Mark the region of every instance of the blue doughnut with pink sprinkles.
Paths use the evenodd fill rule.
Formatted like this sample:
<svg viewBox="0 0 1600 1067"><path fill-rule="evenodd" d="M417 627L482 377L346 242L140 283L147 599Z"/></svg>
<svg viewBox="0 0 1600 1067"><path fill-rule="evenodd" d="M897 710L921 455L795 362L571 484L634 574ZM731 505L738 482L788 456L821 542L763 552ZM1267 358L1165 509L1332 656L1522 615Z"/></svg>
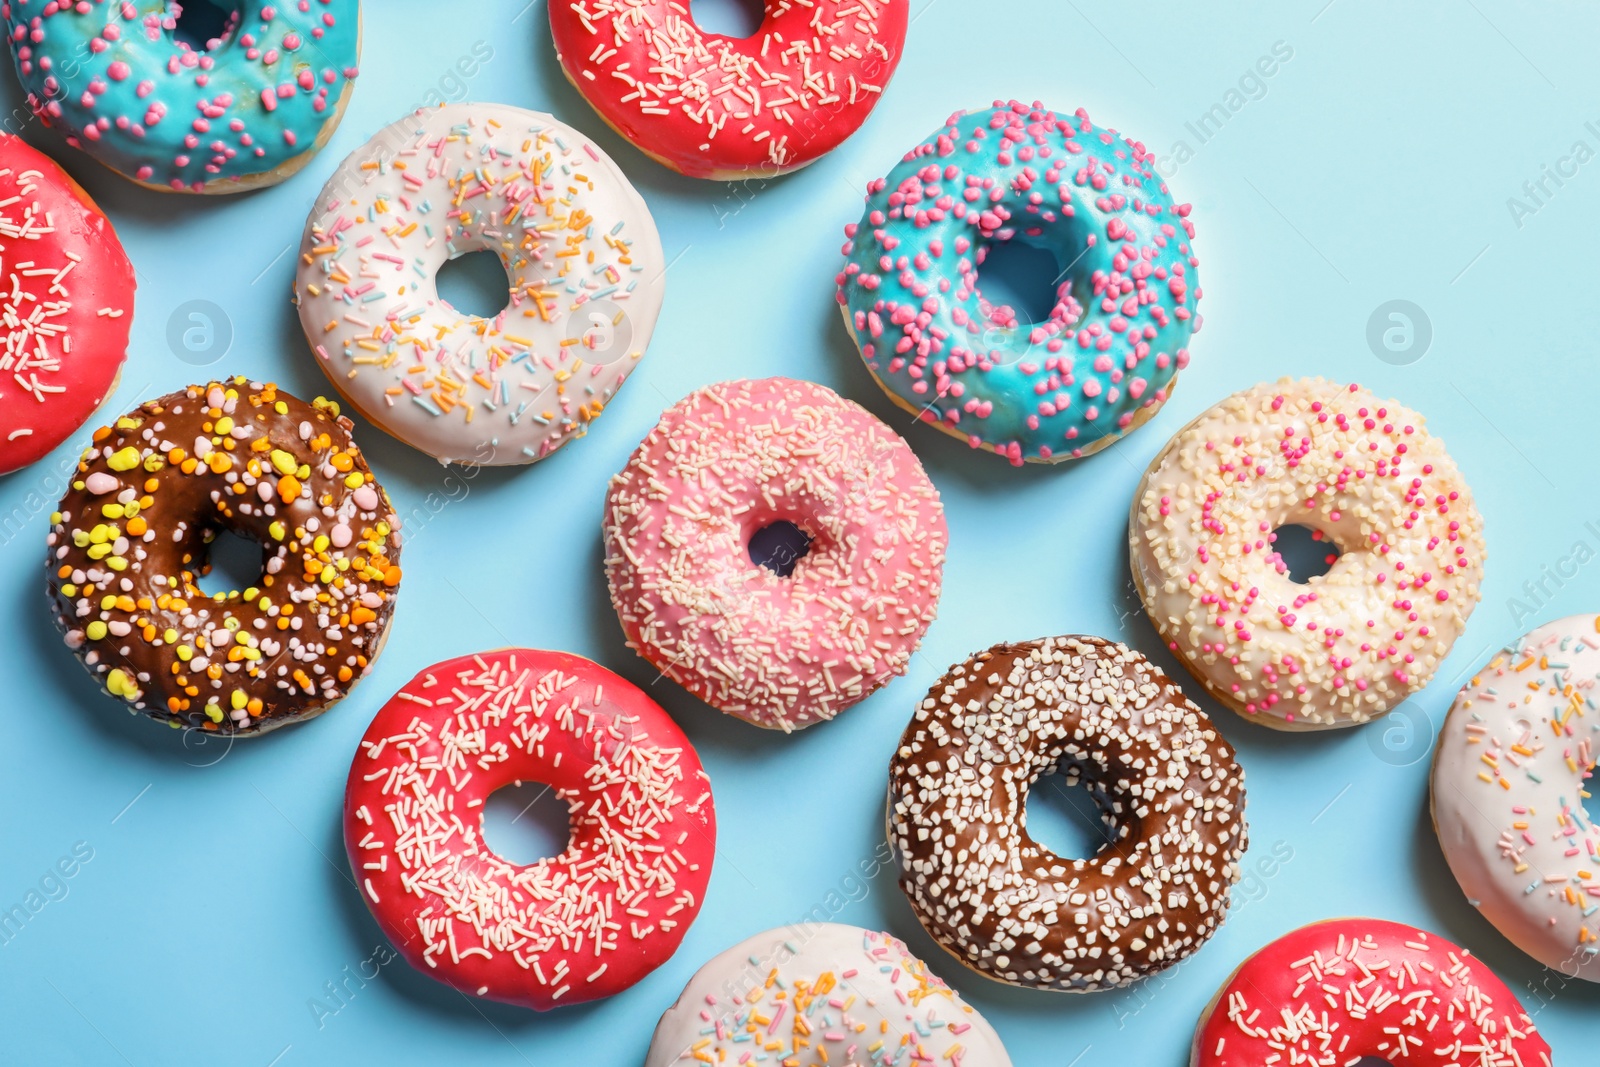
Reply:
<svg viewBox="0 0 1600 1067"><path fill-rule="evenodd" d="M1188 204L1176 205L1144 145L1092 124L1084 110L1063 116L1040 105L996 102L991 109L955 114L937 132L908 152L888 176L869 185L862 221L846 227L845 266L836 279L845 320L869 370L891 398L923 420L1018 464L1080 458L1110 444L1150 418L1170 394L1200 320L1195 311L1200 294ZM1046 249L1063 268L1054 305L1044 322L1021 323L1012 307L990 303L980 289L980 268L992 247L1013 240Z"/></svg>
<svg viewBox="0 0 1600 1067"><path fill-rule="evenodd" d="M325 142L337 125L358 70L360 30L359 0L237 0L216 36L196 47L176 33L184 5L177 0L0 0L0 11L29 106L46 124L61 128L70 143L131 180L151 188L189 193L231 193L273 184L296 172Z"/></svg>

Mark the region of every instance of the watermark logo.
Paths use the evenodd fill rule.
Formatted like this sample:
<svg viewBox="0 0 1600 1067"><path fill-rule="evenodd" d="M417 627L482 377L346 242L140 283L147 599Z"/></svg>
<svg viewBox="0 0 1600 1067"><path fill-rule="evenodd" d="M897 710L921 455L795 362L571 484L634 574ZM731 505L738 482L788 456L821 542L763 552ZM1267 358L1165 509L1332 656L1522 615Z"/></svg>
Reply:
<svg viewBox="0 0 1600 1067"><path fill-rule="evenodd" d="M398 957L398 953L386 944L377 944L366 958L355 965L345 965L338 975L324 983L318 995L308 998L306 1004L318 1030L325 1029L329 1021L349 1006L369 982L376 979L384 966Z"/></svg>
<svg viewBox="0 0 1600 1067"><path fill-rule="evenodd" d="M1430 348L1433 335L1431 320L1420 306L1408 300L1394 299L1379 305L1369 317L1366 330L1367 343L1374 355L1384 362L1396 366L1404 366L1419 362Z"/></svg>
<svg viewBox="0 0 1600 1067"><path fill-rule="evenodd" d="M1383 762L1391 766L1402 767L1413 765L1425 757L1431 749L1434 737L1433 723L1427 713L1407 700L1391 711L1379 722L1368 727L1366 735L1373 753Z"/></svg>
<svg viewBox="0 0 1600 1067"><path fill-rule="evenodd" d="M574 350L574 354L590 365L609 365L626 357L633 351L634 332L631 320L621 307L608 299L602 298L586 302L571 309L564 324L563 339Z"/></svg>
<svg viewBox="0 0 1600 1067"><path fill-rule="evenodd" d="M65 900L70 891L69 881L77 876L83 866L94 858L95 850L87 841L78 841L72 845L70 852L63 854L36 879L19 901L0 911L0 947L7 945L16 938L29 923L50 904Z"/></svg>
<svg viewBox="0 0 1600 1067"><path fill-rule="evenodd" d="M172 313L167 323L166 338L171 352L185 363L195 366L207 366L222 360L232 346L233 328L230 318L220 306L210 300L194 299L179 305Z"/></svg>

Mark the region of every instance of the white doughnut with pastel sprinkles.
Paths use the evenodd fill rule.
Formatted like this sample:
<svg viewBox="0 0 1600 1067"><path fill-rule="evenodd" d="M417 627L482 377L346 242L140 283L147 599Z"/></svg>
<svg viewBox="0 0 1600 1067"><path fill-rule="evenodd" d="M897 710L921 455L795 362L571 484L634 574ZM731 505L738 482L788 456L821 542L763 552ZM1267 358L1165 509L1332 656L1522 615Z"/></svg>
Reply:
<svg viewBox="0 0 1600 1067"><path fill-rule="evenodd" d="M1438 740L1432 775L1432 812L1444 855L1467 897L1498 930L1534 959L1566 975L1600 983L1600 830L1584 808L1600 748L1600 616L1585 613L1541 625L1497 654L1459 693Z"/></svg>
<svg viewBox="0 0 1600 1067"><path fill-rule="evenodd" d="M690 1064L806 1067L1010 1067L1011 1061L994 1029L896 937L844 924L820 923L770 930L739 943L710 960L691 978L677 1002L661 1016L644 1067Z"/></svg>
<svg viewBox="0 0 1600 1067"><path fill-rule="evenodd" d="M660 240L649 210L618 167L592 140L548 115L501 105L473 103L419 111L387 127L343 162L325 187L306 224L294 292L306 338L333 384L370 422L442 462L489 466L533 463L583 434L621 387L646 349L663 300L665 267ZM482 249L495 253L507 273L511 303L491 318L463 314L439 296L436 274L451 260Z"/></svg>

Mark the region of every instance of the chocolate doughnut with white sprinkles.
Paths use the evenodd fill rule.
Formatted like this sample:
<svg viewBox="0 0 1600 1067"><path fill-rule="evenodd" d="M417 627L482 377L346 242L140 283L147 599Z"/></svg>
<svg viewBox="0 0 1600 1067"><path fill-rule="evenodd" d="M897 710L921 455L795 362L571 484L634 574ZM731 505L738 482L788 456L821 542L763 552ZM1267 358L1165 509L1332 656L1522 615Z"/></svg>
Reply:
<svg viewBox="0 0 1600 1067"><path fill-rule="evenodd" d="M1066 636L992 647L960 664L932 687L906 731L890 768L888 833L901 867L901 885L929 935L969 967L1002 983L1082 993L1121 987L1171 966L1196 952L1223 922L1246 843L1243 777L1232 750L1208 718L1165 673L1136 651L1098 637ZM1027 792L1041 777L1054 771L1087 784L1114 839L1089 860L1056 856L1029 837L1026 825Z"/></svg>
<svg viewBox="0 0 1600 1067"><path fill-rule="evenodd" d="M317 715L343 696L369 671L386 635L400 578L398 524L391 504L350 435L352 424L330 400L303 402L269 385L238 378L190 387L149 402L95 432L48 533L48 580L53 609L68 646L114 697L170 726L249 736ZM196 582L209 571L209 545L225 529L262 545L260 582L240 591L206 593Z"/></svg>

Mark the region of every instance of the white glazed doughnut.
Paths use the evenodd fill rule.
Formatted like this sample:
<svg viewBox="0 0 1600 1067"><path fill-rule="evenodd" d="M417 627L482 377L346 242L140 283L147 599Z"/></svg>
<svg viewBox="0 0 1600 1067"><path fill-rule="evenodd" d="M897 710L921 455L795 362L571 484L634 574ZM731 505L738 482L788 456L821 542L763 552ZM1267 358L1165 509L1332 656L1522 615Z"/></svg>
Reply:
<svg viewBox="0 0 1600 1067"><path fill-rule="evenodd" d="M678 1001L661 1016L644 1067L666 1067L677 1064L782 1064L791 1067L932 1067L1010 1067L1011 1061L994 1029L896 937L843 924L820 923L770 930L739 943L710 960L690 979Z"/></svg>
<svg viewBox="0 0 1600 1067"><path fill-rule="evenodd" d="M1584 799L1600 750L1600 616L1586 613L1542 625L1501 651L1461 690L1440 734L1433 767L1431 791L1433 816L1444 855L1467 897L1502 934L1539 962L1570 976L1600 983L1600 830L1584 810Z"/></svg>
<svg viewBox="0 0 1600 1067"><path fill-rule="evenodd" d="M545 114L494 104L460 104L417 112L386 128L343 162L326 185L306 225L294 289L303 330L331 382L349 402L383 430L446 463L508 465L534 462L584 433L642 358L661 306L665 271L659 236L645 203L611 159L588 137ZM435 275L447 261L480 249L497 253L507 272L512 302L492 320L462 314L438 296Z"/></svg>
<svg viewBox="0 0 1600 1067"><path fill-rule="evenodd" d="M1314 378L1253 386L1220 402L1177 433L1152 463L1134 497L1129 530L1132 573L1147 613L1164 642L1216 699L1247 718L1287 731L1346 727L1382 716L1430 680L1479 600L1484 554L1481 517L1454 462L1417 413L1361 389ZM1273 545L1276 530L1288 524L1307 527L1332 541L1342 553L1327 573L1297 584Z"/></svg>

